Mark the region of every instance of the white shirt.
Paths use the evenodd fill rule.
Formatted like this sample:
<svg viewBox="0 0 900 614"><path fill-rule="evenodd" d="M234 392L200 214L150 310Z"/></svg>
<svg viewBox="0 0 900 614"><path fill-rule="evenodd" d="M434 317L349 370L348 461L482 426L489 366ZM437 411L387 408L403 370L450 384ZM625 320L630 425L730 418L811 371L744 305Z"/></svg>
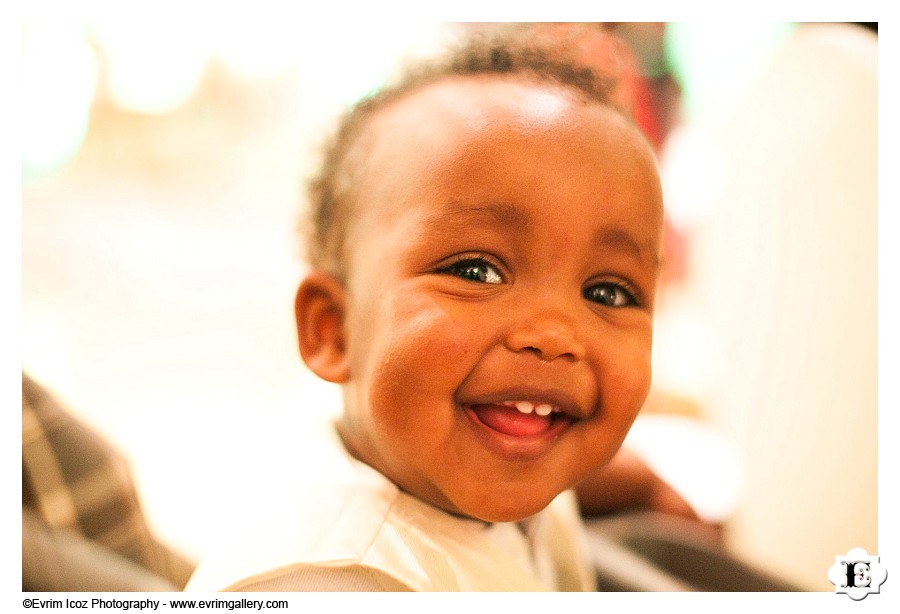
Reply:
<svg viewBox="0 0 900 614"><path fill-rule="evenodd" d="M560 494L544 511L520 523L487 523L451 515L403 492L376 470L352 458L344 449L332 428L322 440L328 443L312 450L317 478L302 480L295 492L262 505L262 519L236 529L225 538L219 554L203 560L188 585L188 591L389 590L438 591L516 591L595 590L594 574L588 561L577 504L571 491ZM282 468L288 476L292 468Z"/></svg>

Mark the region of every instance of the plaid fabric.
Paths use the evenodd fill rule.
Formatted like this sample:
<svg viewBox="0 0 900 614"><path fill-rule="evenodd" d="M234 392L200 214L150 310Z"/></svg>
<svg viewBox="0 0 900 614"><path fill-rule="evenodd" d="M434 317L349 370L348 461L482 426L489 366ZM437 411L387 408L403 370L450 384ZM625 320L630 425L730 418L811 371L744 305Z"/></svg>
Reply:
<svg viewBox="0 0 900 614"><path fill-rule="evenodd" d="M40 518L49 530L83 537L90 542L119 555L181 588L186 584L193 566L157 541L147 527L125 459L88 427L69 414L40 386L23 374L22 406L23 410L23 510Z"/></svg>

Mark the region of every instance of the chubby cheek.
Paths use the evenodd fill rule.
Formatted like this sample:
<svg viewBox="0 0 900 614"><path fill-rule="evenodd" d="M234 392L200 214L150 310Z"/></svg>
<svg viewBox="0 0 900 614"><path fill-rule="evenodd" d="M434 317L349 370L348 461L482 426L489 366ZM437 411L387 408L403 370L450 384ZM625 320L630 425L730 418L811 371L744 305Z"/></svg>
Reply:
<svg viewBox="0 0 900 614"><path fill-rule="evenodd" d="M377 430L383 433L404 433L410 437L421 437L423 431L439 435L441 425L456 418L445 410L451 407L454 393L477 355L478 342L473 328L456 319L431 297L415 293L400 293L381 297L382 301L368 313L375 316L368 319L351 339L351 385L361 387L362 396Z"/></svg>
<svg viewBox="0 0 900 614"><path fill-rule="evenodd" d="M644 402L650 389L651 379L651 338L649 332L645 335L634 336L609 345L603 353L606 359L594 362L600 393L600 412L590 429L591 448L596 455L592 462L605 462L611 459L620 446Z"/></svg>
<svg viewBox="0 0 900 614"><path fill-rule="evenodd" d="M651 344L648 335L646 342L636 343L618 360L611 361L601 375L601 394L610 419L616 421L622 430L627 431L647 397L650 388L652 376L651 357Z"/></svg>
<svg viewBox="0 0 900 614"><path fill-rule="evenodd" d="M477 334L472 328L459 321L433 298L428 296L414 295L394 297L381 319L384 329L374 334L381 337L380 347L376 349L380 355L379 362L395 364L407 369L418 378L427 378L436 369L445 370L448 366L459 365L476 354Z"/></svg>

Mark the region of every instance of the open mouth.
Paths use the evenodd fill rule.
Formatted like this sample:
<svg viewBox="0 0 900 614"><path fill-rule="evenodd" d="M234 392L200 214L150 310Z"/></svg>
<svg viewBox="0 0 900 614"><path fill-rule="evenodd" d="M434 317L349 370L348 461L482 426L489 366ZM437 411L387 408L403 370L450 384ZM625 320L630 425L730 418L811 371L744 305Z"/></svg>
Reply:
<svg viewBox="0 0 900 614"><path fill-rule="evenodd" d="M526 438L538 437L553 432L564 422L569 423L572 419L565 415L558 406L550 404L525 400L512 400L493 403L478 403L467 406L480 424L497 432L511 437Z"/></svg>

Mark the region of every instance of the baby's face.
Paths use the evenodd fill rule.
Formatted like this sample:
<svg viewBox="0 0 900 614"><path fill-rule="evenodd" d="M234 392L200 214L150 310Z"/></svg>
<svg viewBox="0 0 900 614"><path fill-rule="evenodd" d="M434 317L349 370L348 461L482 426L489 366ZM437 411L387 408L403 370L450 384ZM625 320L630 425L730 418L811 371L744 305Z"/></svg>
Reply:
<svg viewBox="0 0 900 614"><path fill-rule="evenodd" d="M652 154L634 128L609 108L579 100L570 90L503 77L468 77L445 80L424 88L380 111L359 147L366 164L355 186L357 218L350 232L345 333L350 365L340 432L351 452L413 495L453 513L490 521L518 520L535 513L617 451L651 385L652 318L662 220L661 190Z"/></svg>

